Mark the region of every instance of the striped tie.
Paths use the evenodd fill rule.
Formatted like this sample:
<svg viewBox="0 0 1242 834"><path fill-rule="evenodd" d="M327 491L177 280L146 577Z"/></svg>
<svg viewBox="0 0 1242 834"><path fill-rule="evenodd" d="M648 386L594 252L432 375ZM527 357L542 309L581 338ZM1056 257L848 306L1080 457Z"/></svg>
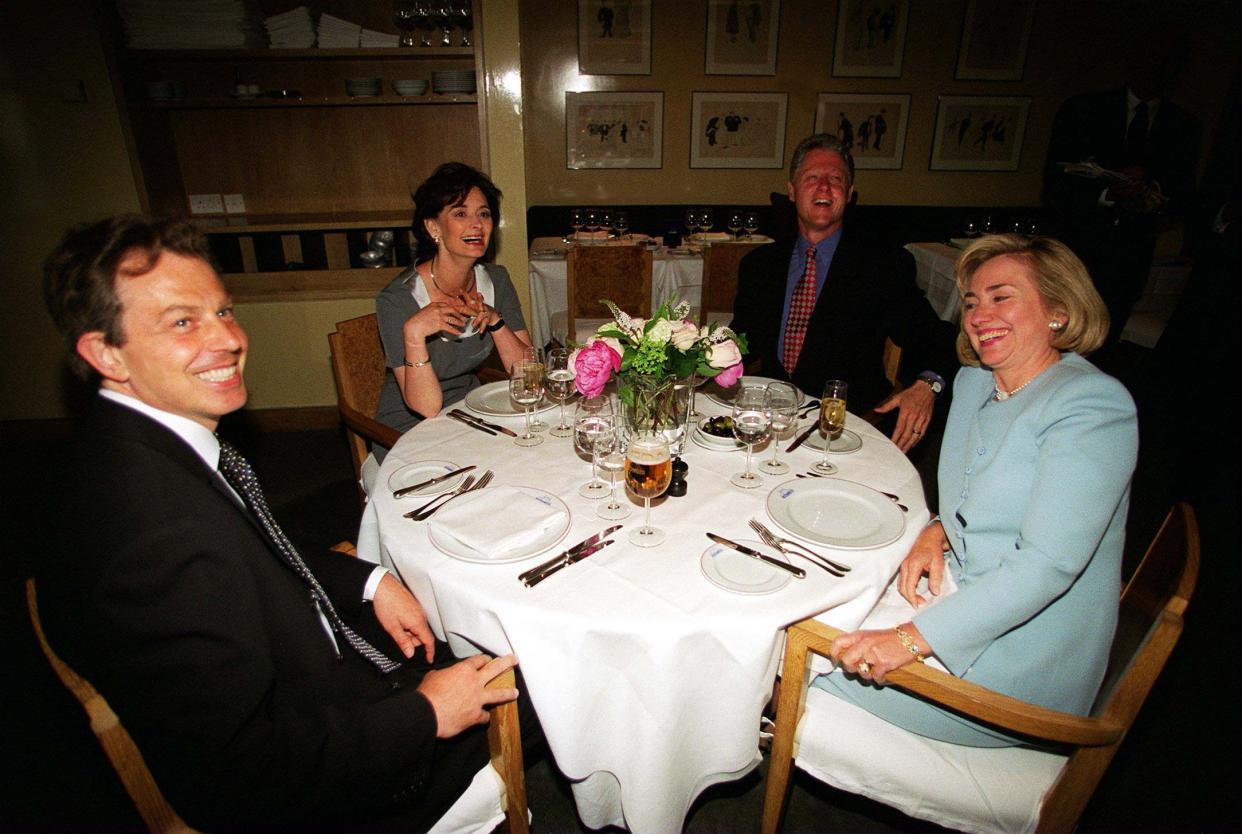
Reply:
<svg viewBox="0 0 1242 834"><path fill-rule="evenodd" d="M809 323L816 301L816 250L812 246L808 251L805 271L794 290L787 322L782 360L787 373L792 376L800 355Z"/></svg>
<svg viewBox="0 0 1242 834"><path fill-rule="evenodd" d="M385 674L399 668L401 664L390 659L344 623L321 585L273 517L251 466L239 452L227 442L220 441L220 473L255 515L272 543L285 561L310 589L312 598L324 613L335 632L341 635L348 644Z"/></svg>

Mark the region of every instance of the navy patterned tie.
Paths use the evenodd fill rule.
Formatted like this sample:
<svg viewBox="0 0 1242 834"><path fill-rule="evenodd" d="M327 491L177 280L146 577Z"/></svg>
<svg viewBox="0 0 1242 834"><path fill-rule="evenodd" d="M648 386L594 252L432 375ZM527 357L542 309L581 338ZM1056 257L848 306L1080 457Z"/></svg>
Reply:
<svg viewBox="0 0 1242 834"><path fill-rule="evenodd" d="M387 675L402 665L390 659L344 623L325 591L273 517L251 466L239 452L227 442L221 441L219 469L222 475L256 516L269 539L286 562L311 589L311 595L324 613L335 632L341 635L352 648Z"/></svg>

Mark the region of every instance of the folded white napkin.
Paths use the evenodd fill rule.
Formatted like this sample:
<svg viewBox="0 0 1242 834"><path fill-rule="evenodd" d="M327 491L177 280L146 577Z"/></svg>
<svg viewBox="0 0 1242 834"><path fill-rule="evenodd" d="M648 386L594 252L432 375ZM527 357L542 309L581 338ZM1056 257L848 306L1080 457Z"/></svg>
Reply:
<svg viewBox="0 0 1242 834"><path fill-rule="evenodd" d="M453 500L433 517L429 524L434 536L450 538L485 557L498 560L505 558L564 522L566 514L563 506L545 493L529 494L515 487L499 486L478 491Z"/></svg>

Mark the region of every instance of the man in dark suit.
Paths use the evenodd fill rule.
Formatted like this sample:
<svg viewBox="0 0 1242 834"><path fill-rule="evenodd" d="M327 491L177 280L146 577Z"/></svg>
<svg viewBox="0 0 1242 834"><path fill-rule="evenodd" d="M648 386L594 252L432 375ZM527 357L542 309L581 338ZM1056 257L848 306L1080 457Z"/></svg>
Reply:
<svg viewBox="0 0 1242 834"><path fill-rule="evenodd" d="M71 349L75 371L100 381L99 394L66 453L37 582L44 622L53 646L105 695L133 736L166 796L191 826L207 830L426 830L456 799L487 760L485 706L518 697L515 690L486 691L486 682L515 663L515 658L454 660L443 645L437 648L417 600L388 572L336 553L297 553L272 520L247 464L214 434L220 418L244 405L247 340L209 256L204 237L187 224L131 217L107 220L70 232L46 263L44 300Z"/></svg>
<svg viewBox="0 0 1242 834"><path fill-rule="evenodd" d="M873 245L860 230L846 224L848 206L853 196L854 163L849 151L834 135L820 133L803 140L793 154L787 191L797 215L797 236L752 251L740 263L732 329L747 336L750 371L792 381L810 395L818 396L826 379L843 379L849 384L850 410L861 414L873 409L880 414L897 413L891 439L904 451L910 450L928 430L936 400L956 369L953 326L939 320L914 281L914 259L903 249ZM903 368L913 369L914 374L896 394L885 377L882 356L886 336L903 349Z"/></svg>
<svg viewBox="0 0 1242 834"><path fill-rule="evenodd" d="M1055 233L1084 261L1110 313L1110 341L1118 340L1134 305L1146 285L1159 229L1182 215L1193 192L1201 139L1201 126L1195 117L1163 96L1167 85L1176 77L1188 48L1175 29L1163 28L1153 30L1135 44L1129 61L1126 87L1075 96L1063 103L1054 120L1044 174L1044 201L1054 212ZM1064 164L1091 163L1122 176L1095 178Z"/></svg>

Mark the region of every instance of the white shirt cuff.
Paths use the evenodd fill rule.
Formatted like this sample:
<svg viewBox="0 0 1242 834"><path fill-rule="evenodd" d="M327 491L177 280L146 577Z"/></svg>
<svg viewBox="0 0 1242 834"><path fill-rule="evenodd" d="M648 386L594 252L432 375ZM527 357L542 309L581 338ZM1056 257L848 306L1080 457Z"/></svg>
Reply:
<svg viewBox="0 0 1242 834"><path fill-rule="evenodd" d="M376 566L369 576L364 588L363 597L363 601L372 601L379 584L382 580L390 572L382 566Z"/></svg>

